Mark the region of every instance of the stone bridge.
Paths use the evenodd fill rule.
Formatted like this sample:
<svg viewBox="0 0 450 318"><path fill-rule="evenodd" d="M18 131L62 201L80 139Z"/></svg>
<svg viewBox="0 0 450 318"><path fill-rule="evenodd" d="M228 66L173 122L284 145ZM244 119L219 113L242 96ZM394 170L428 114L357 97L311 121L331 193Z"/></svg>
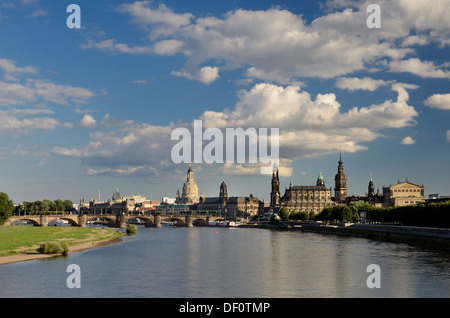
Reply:
<svg viewBox="0 0 450 318"><path fill-rule="evenodd" d="M146 227L161 227L161 223L167 221L176 223L176 226L185 227L193 227L193 220L205 225L206 225L208 221L213 221L221 218L213 216L176 214L168 215L145 215L123 214L73 214L55 215L57 214L48 215L44 214L44 215L11 216L5 223L5 225L10 225L14 222L21 221L29 221L35 226L48 226L48 223L57 219L67 220L72 226L85 227L88 221L102 219L106 221L110 227L126 228L128 220L135 219L143 221Z"/></svg>

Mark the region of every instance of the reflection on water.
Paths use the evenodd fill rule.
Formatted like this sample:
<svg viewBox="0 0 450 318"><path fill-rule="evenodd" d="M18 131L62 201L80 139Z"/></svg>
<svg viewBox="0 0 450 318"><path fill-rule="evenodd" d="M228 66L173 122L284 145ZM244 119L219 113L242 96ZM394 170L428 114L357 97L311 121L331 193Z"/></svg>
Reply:
<svg viewBox="0 0 450 318"><path fill-rule="evenodd" d="M256 229L198 228L183 228L165 227L157 229L140 227L135 237L126 237L123 242L76 253L64 257L0 265L0 297L272 297L450 297L450 257L448 253L425 250L404 244L380 242L364 239L311 233L275 231ZM365 281L369 275L366 271L368 264L379 264L381 271L381 289L369 289ZM68 264L78 264L81 269L81 289L69 289L66 284L68 275L66 271Z"/></svg>

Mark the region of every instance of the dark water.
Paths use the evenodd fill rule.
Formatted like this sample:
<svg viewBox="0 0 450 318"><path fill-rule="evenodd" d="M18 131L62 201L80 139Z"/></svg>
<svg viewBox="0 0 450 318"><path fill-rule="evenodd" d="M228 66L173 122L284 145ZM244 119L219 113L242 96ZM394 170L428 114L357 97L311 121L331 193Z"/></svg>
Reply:
<svg viewBox="0 0 450 318"><path fill-rule="evenodd" d="M450 297L450 253L431 251L403 244L381 242L364 239L312 233L271 231L262 229L192 228L163 228L139 228L137 235L122 242L72 254L64 257L0 265L0 297L208 297L271 297ZM69 264L77 264L80 269L81 288L68 288L66 281L71 273L66 272ZM380 288L368 288L366 281L371 273L366 272L369 264L377 264L380 268Z"/></svg>

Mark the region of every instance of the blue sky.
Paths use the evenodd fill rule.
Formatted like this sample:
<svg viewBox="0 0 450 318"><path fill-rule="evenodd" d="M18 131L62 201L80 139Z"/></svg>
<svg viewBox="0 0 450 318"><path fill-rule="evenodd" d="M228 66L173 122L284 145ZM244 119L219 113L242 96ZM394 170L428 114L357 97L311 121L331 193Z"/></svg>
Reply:
<svg viewBox="0 0 450 318"><path fill-rule="evenodd" d="M321 171L327 187L333 187L341 145L350 194L365 195L371 172L376 188L406 180L425 186L425 192L450 196L450 85L450 21L450 1L356 1L352 0L294 1L73 1L81 7L81 29L69 29L66 24L68 2L36 0L11 0L0 3L0 191L6 192L15 202L62 198L76 201L97 197L100 188L102 201L111 197L117 186L122 194L140 194L159 201L164 196L173 197L185 180L188 164L174 164L170 157L171 133L177 127L190 127L195 119L202 119L205 127L280 128L280 167L282 195L291 180L297 185L313 185ZM222 178L227 182L230 195L253 195L269 201L270 176L259 174L259 164L203 164L193 164L198 187L208 196L217 196ZM366 8L372 2L381 7L381 29L368 29Z"/></svg>

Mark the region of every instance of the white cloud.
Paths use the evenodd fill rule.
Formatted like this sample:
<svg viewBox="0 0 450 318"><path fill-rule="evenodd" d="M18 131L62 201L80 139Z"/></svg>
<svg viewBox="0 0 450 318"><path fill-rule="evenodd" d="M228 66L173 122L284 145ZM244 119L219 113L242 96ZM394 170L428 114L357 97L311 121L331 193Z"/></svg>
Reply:
<svg viewBox="0 0 450 318"><path fill-rule="evenodd" d="M22 67L16 67L15 62L15 61L9 59L1 58L0 61L0 69L2 69L4 73L11 74L35 74L36 72L36 68L29 66L21 68Z"/></svg>
<svg viewBox="0 0 450 318"><path fill-rule="evenodd" d="M186 71L172 71L171 74L176 76L189 78L190 79L194 79L206 84L209 84L219 78L218 72L218 68L216 67L203 67L195 73L191 73Z"/></svg>
<svg viewBox="0 0 450 318"><path fill-rule="evenodd" d="M38 130L53 130L60 126L65 126L55 119L46 117L19 118L14 116L0 116L0 134L27 134L36 132Z"/></svg>
<svg viewBox="0 0 450 318"><path fill-rule="evenodd" d="M435 66L434 62L430 61L426 61L422 62L417 58L411 58L411 59L400 61L396 60L389 63L389 72L408 72L419 76L425 78L450 78L450 71L439 69Z"/></svg>
<svg viewBox="0 0 450 318"><path fill-rule="evenodd" d="M138 84L145 84L148 82L145 80L136 80L134 81L133 82L133 83Z"/></svg>
<svg viewBox="0 0 450 318"><path fill-rule="evenodd" d="M336 85L339 88L343 89L347 89L350 91L358 90L362 90L375 91L378 87L383 86L388 84L390 83L382 80L376 80L366 77L361 79L359 78L352 78L340 77L342 78L338 78Z"/></svg>
<svg viewBox="0 0 450 318"><path fill-rule="evenodd" d="M395 83L391 88L398 93L397 101L387 100L379 104L342 111L341 105L334 94L318 94L314 97L294 85L285 87L267 84L257 84L248 90L242 90L238 95L239 100L232 109L219 112L206 110L200 117L203 121L203 129L214 127L221 129L225 135L225 128L280 128L280 146L279 159L283 168L283 175L288 176L292 174L291 163L298 158L318 156L337 152L341 145L344 152L355 152L368 149L367 143L383 136L382 131L387 128L395 129L415 124L414 118L419 114L407 103L409 96L406 90L417 86ZM53 154L78 157L89 167L89 174L132 175L152 176L174 169L174 163L167 164L167 158L171 158L171 148L176 142L171 140L171 134L175 126L155 126L114 119L107 115L102 121L104 127L113 129L107 132L95 131L90 134L91 141L87 146L74 148L54 147ZM260 164L223 165L223 174L242 174L259 172ZM191 123L182 123L177 126L191 127Z"/></svg>
<svg viewBox="0 0 450 318"><path fill-rule="evenodd" d="M150 54L153 52L152 48L143 46L135 46L131 47L126 44L122 43L117 43L116 39L108 39L97 43L90 41L80 46L83 49L88 49L93 48L114 53L142 54Z"/></svg>
<svg viewBox="0 0 450 318"><path fill-rule="evenodd" d="M103 119L102 118L101 124L106 127L109 128L113 127L126 126L134 124L134 121L130 120L122 120L112 117L108 114L106 114Z"/></svg>
<svg viewBox="0 0 450 318"><path fill-rule="evenodd" d="M436 108L444 110L450 110L450 94L435 94L429 97L428 97L426 101L424 102L425 106L427 106L431 108Z"/></svg>
<svg viewBox="0 0 450 318"><path fill-rule="evenodd" d="M403 140L402 138L401 144L404 145L410 145L415 144L416 141L413 138L409 136L405 137Z"/></svg>
<svg viewBox="0 0 450 318"><path fill-rule="evenodd" d="M199 79L194 74L201 64L215 62L224 70L246 68L245 76L286 84L296 83L299 77L309 77L330 78L343 75L375 65L386 58L398 60L415 51L406 46L424 42L429 39L421 33L398 47L393 40L408 37L411 30L420 26L424 30L435 30L434 37L445 28L429 24L413 24L404 20L401 14L410 11L406 3L394 4L383 0L383 29L378 32L374 32L366 27L365 22L367 18L366 7L361 3L355 4L355 10L349 9L339 12L330 13L315 19L309 24L299 15L277 8L261 11L254 11L238 9L219 16L196 17L189 13L176 13L164 5L154 6L150 1L137 1L131 4L120 5L119 11L130 16L133 22L141 28L148 29L150 42L143 46L129 46L112 39L84 44L82 48L95 48L115 52L134 54L152 54L165 55L184 54L187 58L185 70L172 73L192 79ZM411 14L420 16L423 11L424 16L446 21L446 17L443 12L434 12L420 7ZM439 3L438 8L446 8Z"/></svg>
<svg viewBox="0 0 450 318"><path fill-rule="evenodd" d="M448 130L446 134L446 139L449 144L450 142L450 130Z"/></svg>
<svg viewBox="0 0 450 318"><path fill-rule="evenodd" d="M96 121L91 115L87 114L85 114L80 123L81 128L82 127L89 128L95 128L96 126Z"/></svg>
<svg viewBox="0 0 450 318"><path fill-rule="evenodd" d="M14 105L18 105L37 101L41 99L45 101L63 105L67 105L70 103L83 103L94 96L94 93L87 89L83 88L64 85L60 85L41 80L28 79L24 84L20 83L15 83L0 81L0 106Z"/></svg>

